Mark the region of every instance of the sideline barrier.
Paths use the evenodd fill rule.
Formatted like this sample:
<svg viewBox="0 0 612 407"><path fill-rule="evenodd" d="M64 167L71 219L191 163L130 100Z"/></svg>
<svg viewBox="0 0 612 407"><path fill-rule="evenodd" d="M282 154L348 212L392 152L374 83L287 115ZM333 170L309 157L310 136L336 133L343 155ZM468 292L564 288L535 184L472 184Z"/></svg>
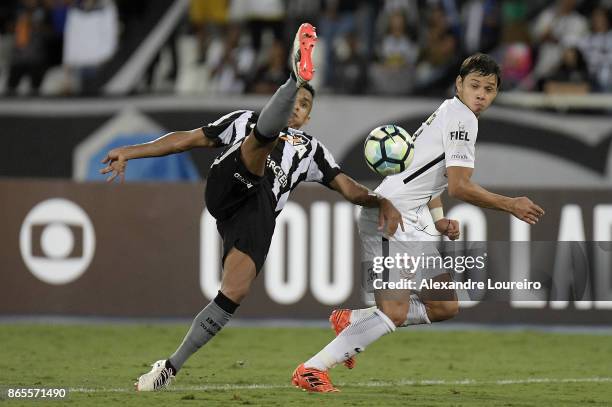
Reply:
<svg viewBox="0 0 612 407"><path fill-rule="evenodd" d="M117 185L55 181L3 179L0 183L0 223L2 227L0 250L0 315L56 314L141 317L192 316L216 293L219 279L219 240L213 219L204 209L204 184L152 184L140 183ZM555 277L555 286L535 296L511 297L501 291L476 303L465 302L457 322L609 324L612 314L612 193L600 190L540 190L518 191L505 189L499 192L511 195L526 194L545 208L547 212L538 226L530 227L516 221L508 214L484 210L446 199L447 215L462 221L464 236L471 241L501 246L511 240L518 242L508 246L514 257L490 259L489 272L501 280L514 270L514 277L531 278L537 275L546 283L546 277L560 272L563 278ZM317 185L306 185L296 190L278 221L276 236L265 267L240 312L240 318L325 318L333 305L357 307L364 305L360 283L360 252L354 220L356 210L337 194ZM567 243L582 240L600 243ZM527 247L532 253L521 255Z"/></svg>

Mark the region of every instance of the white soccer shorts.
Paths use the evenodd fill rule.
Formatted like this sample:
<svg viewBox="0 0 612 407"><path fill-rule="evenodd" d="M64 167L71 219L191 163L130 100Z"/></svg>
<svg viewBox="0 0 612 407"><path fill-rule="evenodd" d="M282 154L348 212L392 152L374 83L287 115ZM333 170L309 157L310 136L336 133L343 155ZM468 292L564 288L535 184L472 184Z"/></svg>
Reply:
<svg viewBox="0 0 612 407"><path fill-rule="evenodd" d="M423 205L403 214L404 232L399 227L394 236L385 236L382 231L378 231L378 208L363 208L359 214L358 226L362 249L361 263L363 276L362 286L366 292L371 293L383 287L389 289L398 289L397 282L402 284L398 287L409 289L418 294L420 283L423 279L430 279L447 272L441 266L440 256L437 246L440 241L440 234L436 229L427 206ZM384 282L397 284L391 288L392 284L382 285Z"/></svg>

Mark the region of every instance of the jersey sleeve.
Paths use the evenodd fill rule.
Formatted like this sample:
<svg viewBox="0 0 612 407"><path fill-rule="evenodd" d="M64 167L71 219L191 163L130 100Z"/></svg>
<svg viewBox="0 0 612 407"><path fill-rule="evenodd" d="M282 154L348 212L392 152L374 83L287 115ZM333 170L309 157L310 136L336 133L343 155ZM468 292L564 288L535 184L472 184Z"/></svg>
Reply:
<svg viewBox="0 0 612 407"><path fill-rule="evenodd" d="M446 167L455 166L474 168L475 158L475 145L477 137L478 127L478 123L476 118L465 115L457 118L452 118L447 121L444 131L443 138Z"/></svg>
<svg viewBox="0 0 612 407"><path fill-rule="evenodd" d="M251 123L256 119L256 115L254 112L246 110L240 110L229 113L215 121L202 127L205 137L215 141L219 147L231 145L248 135L251 129Z"/></svg>
<svg viewBox="0 0 612 407"><path fill-rule="evenodd" d="M313 139L314 149L313 147L314 153L310 162L305 180L307 182L318 182L328 187L330 183L338 174L342 172L329 150L321 143Z"/></svg>

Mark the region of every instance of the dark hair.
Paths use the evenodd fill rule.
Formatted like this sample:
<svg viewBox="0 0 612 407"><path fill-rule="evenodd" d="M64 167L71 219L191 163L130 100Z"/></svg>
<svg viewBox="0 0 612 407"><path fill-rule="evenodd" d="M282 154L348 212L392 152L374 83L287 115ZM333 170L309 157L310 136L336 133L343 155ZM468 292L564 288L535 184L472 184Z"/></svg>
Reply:
<svg viewBox="0 0 612 407"><path fill-rule="evenodd" d="M477 53L465 59L461 65L459 72L459 76L463 79L469 74L474 72L484 76L495 75L497 79L497 88L499 89L501 85L501 77L500 68L496 61L491 57L489 55L481 53Z"/></svg>
<svg viewBox="0 0 612 407"><path fill-rule="evenodd" d="M315 93L316 93L314 88L308 82L304 82L300 87L305 89L311 93L313 100L315 97Z"/></svg>

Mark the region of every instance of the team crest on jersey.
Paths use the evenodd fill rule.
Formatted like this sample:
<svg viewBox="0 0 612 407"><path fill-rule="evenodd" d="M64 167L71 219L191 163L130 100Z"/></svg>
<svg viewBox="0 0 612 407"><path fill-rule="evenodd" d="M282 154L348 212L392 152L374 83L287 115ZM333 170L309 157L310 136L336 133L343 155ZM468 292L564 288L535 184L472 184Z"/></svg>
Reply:
<svg viewBox="0 0 612 407"><path fill-rule="evenodd" d="M300 159L302 158L307 151L307 146L311 141L306 137L305 137L303 132L292 129L288 129L287 133L282 133L280 136L281 139L290 144L294 147L297 152Z"/></svg>

